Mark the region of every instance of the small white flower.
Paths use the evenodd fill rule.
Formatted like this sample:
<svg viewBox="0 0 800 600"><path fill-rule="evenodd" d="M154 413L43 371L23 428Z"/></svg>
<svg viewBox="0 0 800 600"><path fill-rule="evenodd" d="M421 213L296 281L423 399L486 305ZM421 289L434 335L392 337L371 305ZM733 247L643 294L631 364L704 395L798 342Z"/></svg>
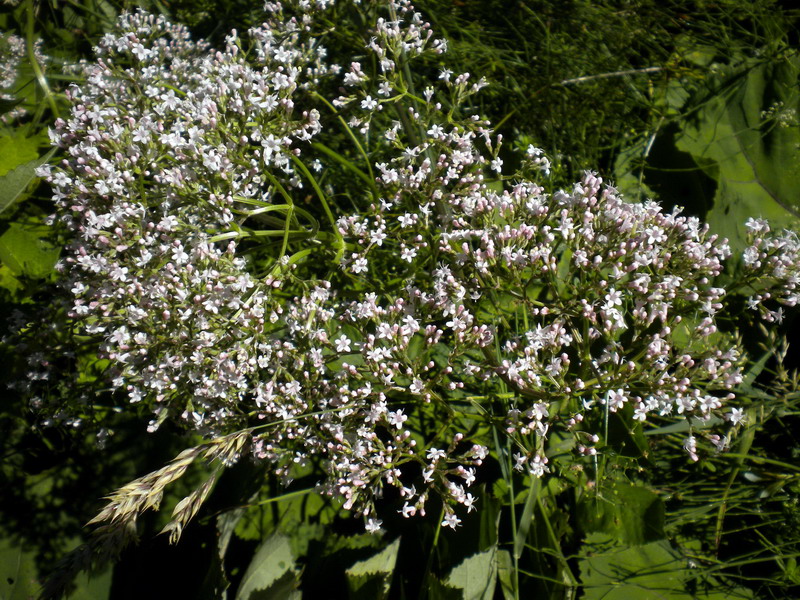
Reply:
<svg viewBox="0 0 800 600"><path fill-rule="evenodd" d="M738 425L739 423L744 421L745 417L743 409L739 408L732 407L730 413L726 416L729 421L734 425Z"/></svg>
<svg viewBox="0 0 800 600"><path fill-rule="evenodd" d="M369 533L378 533L381 529L382 524L382 520L370 518L367 522L365 526L365 530Z"/></svg>
<svg viewBox="0 0 800 600"><path fill-rule="evenodd" d="M343 334L339 338L335 340L336 348L337 352L350 352L351 348L351 342L349 338Z"/></svg>
<svg viewBox="0 0 800 600"><path fill-rule="evenodd" d="M402 429L404 423L408 418L408 416L404 414L402 409L392 412L388 412L387 416L388 422L398 429Z"/></svg>
<svg viewBox="0 0 800 600"><path fill-rule="evenodd" d="M368 262L366 258L360 256L353 261L351 268L352 272L356 274L364 273L368 271Z"/></svg>
<svg viewBox="0 0 800 600"><path fill-rule="evenodd" d="M361 103L361 107L367 110L374 110L379 105L378 101L374 99L368 94L365 99Z"/></svg>
<svg viewBox="0 0 800 600"><path fill-rule="evenodd" d="M416 248L410 247L412 248L406 247L401 250L401 259L406 261L412 263L417 254Z"/></svg>
<svg viewBox="0 0 800 600"><path fill-rule="evenodd" d="M446 526L450 527L454 530L462 521L453 513L448 513L444 518L441 524L442 526Z"/></svg>

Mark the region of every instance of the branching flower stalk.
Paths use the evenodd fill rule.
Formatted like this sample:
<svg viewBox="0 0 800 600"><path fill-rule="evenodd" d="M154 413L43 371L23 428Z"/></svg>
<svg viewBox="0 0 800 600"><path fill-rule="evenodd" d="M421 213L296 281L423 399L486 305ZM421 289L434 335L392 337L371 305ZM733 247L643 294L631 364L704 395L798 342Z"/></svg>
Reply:
<svg viewBox="0 0 800 600"><path fill-rule="evenodd" d="M608 445L608 419L616 413L645 424L673 417L705 422L716 416L735 429L744 417L734 392L750 359L735 336L717 330L731 295L761 281L752 305L795 303L800 254L794 234L768 237L765 222L750 224L757 237L743 257L750 274L740 290L714 286L731 251L696 218L663 213L657 203L631 204L590 171L571 190L545 190L550 164L542 150L531 146L518 173L506 173L490 123L463 113L485 81L444 70L417 94L412 83L415 65L433 59L447 48L406 0L366 4L319 2L266 3L264 24L241 37L232 31L222 52L189 40L185 29L144 13L126 14L97 47L97 62L84 65L85 83L70 90L71 114L51 134L65 158L42 172L54 189L58 219L73 235L62 264L63 288L72 295L70 317L86 334L102 338L102 355L110 360L109 381L121 401L151 410L150 432L169 419L210 441L186 451L171 464L120 489L94 522L129 529L140 511L157 507L164 485L178 477L189 462L235 440L236 451L219 457L225 465L245 452L289 483L299 466L323 464L321 490L364 518L368 531L381 528L376 502L388 487L399 489L403 517L424 514L433 496L444 502L444 525L455 528L476 503L470 487L492 444L493 427L511 439L515 468L539 478L550 472L547 441L554 431L574 438L574 459L590 467ZM327 62L324 43L329 21L341 7L361 10L375 25L364 33L363 57L341 67ZM213 487L217 470L202 488L180 503L170 529L174 540ZM685 450L697 461L701 434L722 448L711 429L690 433ZM327 130L340 135L344 124L351 151L331 150ZM322 177L340 169L342 190L329 190ZM345 193L360 210L349 215L333 197ZM33 382L42 380L46 364L32 360ZM326 99L319 91L334 88L341 95ZM422 425L432 419L439 427L433 433ZM317 205L299 203L309 192ZM53 410L50 420L69 417Z"/></svg>

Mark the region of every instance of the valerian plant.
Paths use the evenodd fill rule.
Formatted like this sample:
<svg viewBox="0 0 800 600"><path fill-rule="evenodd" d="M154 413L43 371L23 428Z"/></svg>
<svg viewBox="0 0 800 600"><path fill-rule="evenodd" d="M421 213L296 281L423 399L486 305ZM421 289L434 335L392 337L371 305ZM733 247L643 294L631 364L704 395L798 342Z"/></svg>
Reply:
<svg viewBox="0 0 800 600"><path fill-rule="evenodd" d="M645 424L673 417L718 427L690 429L684 448L696 461L704 440L719 452L744 418L735 393L751 360L734 331L719 329L739 308L730 297L743 293L766 320L780 319L778 304L796 304L800 243L790 231L770 237L767 224L754 219L742 277L726 289L715 285L732 252L696 218L663 213L657 203L630 204L592 172L568 190L547 190L548 161L541 149L530 147L519 172L505 173L492 125L469 113L470 97L487 82L441 69L420 91L415 64L426 65L447 48L407 0L367 3L320 0L265 4L265 22L241 36L232 31L220 52L190 40L186 29L145 13L126 14L96 48L97 61L81 65L83 83L70 89L71 113L50 132L62 160L40 172L54 189L55 221L71 238L59 267L70 326L100 342L100 356L108 361L107 380L122 408L150 412L149 432L170 421L205 438L163 468L118 489L97 519L95 542L70 558L80 568L131 536L141 511L158 507L165 487L199 459L216 465L210 480L177 505L168 528L174 541L213 488L219 470L239 460L257 460L288 484L300 466L322 465L320 490L360 515L371 532L383 524L376 502L388 487L400 491L402 516L424 515L434 497L444 526L456 527L477 504L470 489L484 460L510 447L515 468L538 478L549 473L548 439L573 437L574 464L600 479L598 460L609 443L609 418L619 412ZM370 18L361 47L346 65L329 64L324 44L336 9L358 10ZM81 425L86 407L54 404L40 386L53 378L48 357L30 352L29 394L44 420ZM332 150L327 136L344 134L349 150ZM357 210L345 210L339 196L346 194Z"/></svg>

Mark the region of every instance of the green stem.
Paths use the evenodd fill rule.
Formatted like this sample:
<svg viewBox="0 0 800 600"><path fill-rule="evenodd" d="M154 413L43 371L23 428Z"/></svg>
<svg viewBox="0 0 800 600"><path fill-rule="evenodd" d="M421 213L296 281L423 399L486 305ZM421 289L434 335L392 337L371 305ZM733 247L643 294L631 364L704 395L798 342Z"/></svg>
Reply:
<svg viewBox="0 0 800 600"><path fill-rule="evenodd" d="M334 216L328 203L324 193L315 178L302 161L297 157L292 154L292 159L296 166L304 175L308 179L316 193L331 224L333 234L336 236L338 249L337 248L336 263L340 262L344 252L344 240L339 230Z"/></svg>
<svg viewBox="0 0 800 600"><path fill-rule="evenodd" d="M36 58L35 53L34 24L34 0L28 0L26 14L27 18L26 27L26 47L28 58L35 76L39 85L43 91L46 99L55 118L59 118L60 114L52 92L50 89L40 64Z"/></svg>
<svg viewBox="0 0 800 600"><path fill-rule="evenodd" d="M365 162L369 176L372 182L376 181L373 173L371 163L363 147L347 123L334 106L323 96L316 92L312 92L312 96L313 96L327 105L336 116L354 143L357 149L362 156Z"/></svg>
<svg viewBox="0 0 800 600"><path fill-rule="evenodd" d="M434 536L427 562L424 576L422 582L423 587L421 597L423 600L428 597L429 588L428 581L431 572L433 559L437 547L440 534L442 528L441 524L444 518L445 509L443 504L438 521L436 524Z"/></svg>

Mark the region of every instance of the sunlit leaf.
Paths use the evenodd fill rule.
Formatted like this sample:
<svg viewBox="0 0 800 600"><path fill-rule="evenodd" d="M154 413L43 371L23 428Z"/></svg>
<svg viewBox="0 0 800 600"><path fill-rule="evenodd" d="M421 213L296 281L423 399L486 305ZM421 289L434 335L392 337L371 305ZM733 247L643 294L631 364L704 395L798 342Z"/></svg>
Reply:
<svg viewBox="0 0 800 600"><path fill-rule="evenodd" d="M290 545L289 538L279 533L275 533L264 541L256 552L248 568L243 577L236 595L236 600L285 600L298 599L302 596L297 589L299 585L299 572L292 554Z"/></svg>
<svg viewBox="0 0 800 600"><path fill-rule="evenodd" d="M367 559L357 562L346 571L348 583L352 598L367 600L379 600L387 597L390 589L401 538L397 538L394 542L378 553Z"/></svg>
<svg viewBox="0 0 800 600"><path fill-rule="evenodd" d="M16 133L16 135L5 135L0 138L0 177L4 176L11 171L19 166L34 160L39 156L38 149L40 140L37 138L25 137Z"/></svg>
<svg viewBox="0 0 800 600"><path fill-rule="evenodd" d="M779 61L757 63L751 62L738 69L720 75L719 92L705 102L695 118L685 124L677 142L677 148L690 153L700 166L711 164L718 184L713 207L706 217L713 231L729 239L733 251L744 249L746 235L744 223L748 217L768 218L776 228L787 227L800 215L800 128L797 123L797 110L800 106L796 83L800 72L800 60L797 56Z"/></svg>
<svg viewBox="0 0 800 600"><path fill-rule="evenodd" d="M49 229L43 225L23 223L11 223L7 230L0 236L0 260L17 276L24 276L34 278L44 278L51 274L60 251L58 247L53 246L47 239L51 233Z"/></svg>
<svg viewBox="0 0 800 600"><path fill-rule="evenodd" d="M55 150L54 149L42 156L17 165L13 168L0 176L0 214L12 206L17 200L21 198L27 188L36 177L35 170L47 161L53 154Z"/></svg>
<svg viewBox="0 0 800 600"><path fill-rule="evenodd" d="M692 573L687 569L688 561L665 540L634 547L620 545L604 534L596 533L588 537L581 551L581 557L579 561L584 600L719 600L752 598L752 592L744 588L737 588L719 585L713 586L698 585L692 582Z"/></svg>
<svg viewBox="0 0 800 600"><path fill-rule="evenodd" d="M498 571L497 558L497 547L492 548L469 557L451 571L445 582L449 586L463 590L463 600L493 600Z"/></svg>

